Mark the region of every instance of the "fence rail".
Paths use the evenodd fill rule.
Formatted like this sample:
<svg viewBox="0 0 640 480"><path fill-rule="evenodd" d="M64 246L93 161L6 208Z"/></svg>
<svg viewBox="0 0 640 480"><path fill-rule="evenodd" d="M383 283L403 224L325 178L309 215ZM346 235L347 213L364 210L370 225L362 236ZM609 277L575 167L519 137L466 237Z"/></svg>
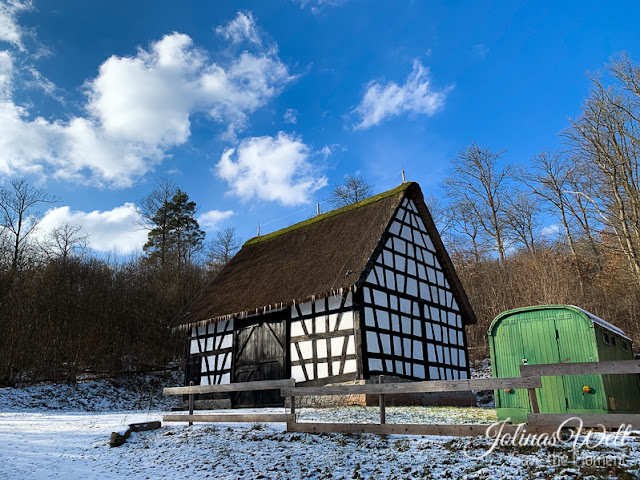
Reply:
<svg viewBox="0 0 640 480"><path fill-rule="evenodd" d="M535 377L546 376L569 375L613 374L640 374L640 360L627 360L623 361L607 361L597 362L569 363L526 365L520 365L521 377Z"/></svg>
<svg viewBox="0 0 640 480"><path fill-rule="evenodd" d="M565 421L579 417L582 422L582 426L586 428L597 428L601 426L607 428L617 428L623 425L640 425L640 414L621 414L610 413L606 414L527 414L527 425L538 426L542 427L547 426L555 426L556 428ZM567 423L567 427L577 427L578 423L575 421Z"/></svg>
<svg viewBox="0 0 640 480"><path fill-rule="evenodd" d="M462 380L409 382L403 383L383 383L359 385L347 385L304 387L290 387L281 389L282 396L288 397L293 396L342 395L372 394L376 395L389 394L424 393L483 390L510 388L540 388L542 384L539 377L532 377L526 378L515 377L509 378L466 379Z"/></svg>
<svg viewBox="0 0 640 480"><path fill-rule="evenodd" d="M295 385L295 379L288 380L257 381L215 385L207 385L197 386L191 385L183 387L168 387L163 389L163 395L188 395L189 399L189 414L172 414L163 416L164 422L188 422L190 426L195 422L230 422L234 423L241 422L249 422L253 423L262 422L266 423L273 422L295 422L295 415L277 414L226 415L194 415L194 399L196 394L221 393L253 391L279 390L286 387L291 387Z"/></svg>
<svg viewBox="0 0 640 480"><path fill-rule="evenodd" d="M524 388L528 390L532 413L527 416L526 431L530 433L552 432L567 419L579 416L583 421L583 427L598 427L615 428L621 425L640 425L640 414L540 414L535 390L542 387L542 376L608 374L640 374L640 360L526 365L520 366L521 377L475 379L397 383L376 383L361 385L344 385L297 387L294 379L237 383L231 384L164 388L163 395L189 395L189 414L165 415L163 421L200 422L287 422L287 431L313 433L370 433L383 434L474 436L485 434L490 425L470 424L457 425L445 424L387 424L385 413L385 396L397 394L471 391L476 390L491 390ZM295 414L296 397L330 395L379 395L380 424L298 422ZM290 398L290 414L237 414L193 415L194 398L196 394L253 391L258 390L280 390L281 396ZM514 425L504 425L502 433L514 433L518 427Z"/></svg>
<svg viewBox="0 0 640 480"><path fill-rule="evenodd" d="M169 414L162 417L165 422L189 422L226 423L265 423L280 422L287 423L296 421L295 415L285 414L217 414L213 415L209 414Z"/></svg>
<svg viewBox="0 0 640 480"><path fill-rule="evenodd" d="M295 380L290 379L288 380L254 381L248 382L226 384L214 385L184 386L185 387L168 387L163 389L163 395L182 395L235 392L250 391L281 390L279 389L295 386Z"/></svg>

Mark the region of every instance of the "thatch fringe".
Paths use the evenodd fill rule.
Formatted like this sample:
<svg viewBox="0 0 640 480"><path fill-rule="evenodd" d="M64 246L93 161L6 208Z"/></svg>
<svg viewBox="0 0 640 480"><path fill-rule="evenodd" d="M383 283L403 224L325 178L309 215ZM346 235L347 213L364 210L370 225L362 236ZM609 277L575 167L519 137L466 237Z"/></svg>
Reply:
<svg viewBox="0 0 640 480"><path fill-rule="evenodd" d="M279 304L262 306L251 311L247 310L231 314L223 315L202 320L192 323L177 325L174 329L180 331L185 331L191 328L195 328L218 322L234 319L243 319L285 309L287 307L323 299L327 297L338 296L343 296L351 292L355 292L357 288L354 284L352 286L335 290L317 295L315 294L308 298L301 300L293 300L286 302L280 302Z"/></svg>

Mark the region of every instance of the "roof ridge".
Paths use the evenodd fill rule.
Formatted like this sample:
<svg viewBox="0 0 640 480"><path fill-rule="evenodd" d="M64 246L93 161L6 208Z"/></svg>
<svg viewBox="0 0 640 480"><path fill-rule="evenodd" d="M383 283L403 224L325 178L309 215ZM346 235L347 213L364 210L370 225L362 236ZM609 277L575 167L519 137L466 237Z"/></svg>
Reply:
<svg viewBox="0 0 640 480"><path fill-rule="evenodd" d="M417 182L405 182L397 187L365 199L361 201L338 208L325 213L265 235L261 236L256 236L248 240L243 244L243 248L265 242L282 235L335 216L372 204L389 197L395 195L408 189L412 185Z"/></svg>

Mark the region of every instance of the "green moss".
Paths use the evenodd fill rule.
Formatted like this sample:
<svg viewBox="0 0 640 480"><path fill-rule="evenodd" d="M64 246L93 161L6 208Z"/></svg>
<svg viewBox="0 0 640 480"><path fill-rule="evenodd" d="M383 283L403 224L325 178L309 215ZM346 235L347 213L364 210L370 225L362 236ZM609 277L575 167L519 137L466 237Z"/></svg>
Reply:
<svg viewBox="0 0 640 480"><path fill-rule="evenodd" d="M391 190L379 194L356 203L348 205L312 218L266 235L253 237L245 242L242 248L261 243L290 232L307 226L331 217L342 214L355 209L372 204L376 202L394 195L407 189L414 182L406 182Z"/></svg>

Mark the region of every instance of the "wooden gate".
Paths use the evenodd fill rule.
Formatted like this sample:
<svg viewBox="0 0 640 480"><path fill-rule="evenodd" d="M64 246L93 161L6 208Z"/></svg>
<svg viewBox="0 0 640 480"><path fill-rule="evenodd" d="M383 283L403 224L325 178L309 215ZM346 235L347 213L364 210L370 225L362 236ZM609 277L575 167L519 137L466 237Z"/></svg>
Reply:
<svg viewBox="0 0 640 480"><path fill-rule="evenodd" d="M290 310L286 309L282 311L264 315L244 321L238 321L235 331L234 343L235 347L233 366L233 383L242 382L286 379L289 375L287 357L287 327L290 316ZM278 391L270 391L256 391L238 392L232 396L232 406L236 408L240 407L283 406L284 402Z"/></svg>

